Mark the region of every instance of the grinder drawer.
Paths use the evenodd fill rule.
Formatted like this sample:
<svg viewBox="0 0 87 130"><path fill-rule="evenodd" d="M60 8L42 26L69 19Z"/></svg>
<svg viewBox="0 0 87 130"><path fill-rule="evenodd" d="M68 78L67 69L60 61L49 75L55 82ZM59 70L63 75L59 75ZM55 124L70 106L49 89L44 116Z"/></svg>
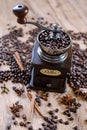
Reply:
<svg viewBox="0 0 87 130"><path fill-rule="evenodd" d="M44 77L40 76L42 77L38 76L36 77L35 77L34 81L34 85L38 87L38 86L42 88L42 87L45 88L52 88L57 89L63 87L65 83L66 78L64 79L60 79L56 77L57 78L49 77Z"/></svg>

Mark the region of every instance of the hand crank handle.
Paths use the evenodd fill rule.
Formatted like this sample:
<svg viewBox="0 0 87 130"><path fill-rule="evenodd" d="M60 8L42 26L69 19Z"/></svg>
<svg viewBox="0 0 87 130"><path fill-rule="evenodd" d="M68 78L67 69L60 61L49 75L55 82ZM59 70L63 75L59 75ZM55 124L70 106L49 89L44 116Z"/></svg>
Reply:
<svg viewBox="0 0 87 130"><path fill-rule="evenodd" d="M57 33L61 30L59 30L57 25L55 23L55 28L47 28L40 24L32 21L27 21L26 17L25 17L29 11L28 7L26 5L22 4L19 4L14 7L13 8L13 12L17 18L17 22L21 24L32 24L43 30L51 31L55 33Z"/></svg>

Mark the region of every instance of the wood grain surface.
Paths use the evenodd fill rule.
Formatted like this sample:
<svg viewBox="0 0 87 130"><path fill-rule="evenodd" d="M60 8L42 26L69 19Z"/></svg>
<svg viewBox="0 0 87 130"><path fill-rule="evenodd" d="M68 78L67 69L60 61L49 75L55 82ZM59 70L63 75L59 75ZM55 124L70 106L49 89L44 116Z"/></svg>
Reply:
<svg viewBox="0 0 87 130"><path fill-rule="evenodd" d="M11 26L18 25L16 26L25 28L21 25L17 24L16 19L17 18L13 15L12 10L13 6L14 6L19 3L24 3L30 8L29 13L27 17L28 19L33 17L36 19L39 17L44 17L45 20L52 23L58 23L66 30L73 30L76 32L86 32L87 30L87 0L3 0L1 1L0 2L0 37L4 35L8 32L7 25L8 23ZM7 88L9 88L9 93L7 94L1 94L1 92L0 93L0 130L6 130L7 123L8 124L12 124L11 129L14 130L27 130L27 128L23 127L19 126L21 125L14 126L12 123L12 119L11 121L12 114L9 108L11 105L17 101L18 101L22 104L24 108L22 112L26 114L28 119L29 120L31 121L33 126L34 130L39 130L37 129L41 127L41 123L43 122L43 118L35 111L34 112L30 120L30 118L29 119L31 112L32 114L31 106L33 110L33 101L31 102L28 98L26 93L20 97L12 90L12 86L16 85L17 86L21 88L24 85L20 84L14 84L11 81L5 82ZM85 120L87 120L87 102L79 98L77 98L78 102L81 103L81 106L76 114L73 114L74 120L68 125L58 124L58 130L73 130L73 127L77 125L79 126L79 130L87 130L87 121L85 124ZM52 109L58 108L59 110L58 117L59 119L62 118L66 121L67 119L68 118L61 113L65 110L65 106L57 103L56 100L57 98L61 96L61 94L52 93L48 93L50 94L48 101L43 101L43 103L41 107L41 109L44 115L48 114L47 113L48 108L46 107L48 102L51 102L52 104L51 110ZM67 93L68 93L73 96L75 96L70 87L67 84ZM7 66L1 67L0 70L6 70L10 68ZM31 31L32 27L30 24L28 29L30 29ZM22 121L20 120L22 119L17 119L18 122ZM0 88L3 84L0 83ZM34 96L34 94L36 92L32 92Z"/></svg>

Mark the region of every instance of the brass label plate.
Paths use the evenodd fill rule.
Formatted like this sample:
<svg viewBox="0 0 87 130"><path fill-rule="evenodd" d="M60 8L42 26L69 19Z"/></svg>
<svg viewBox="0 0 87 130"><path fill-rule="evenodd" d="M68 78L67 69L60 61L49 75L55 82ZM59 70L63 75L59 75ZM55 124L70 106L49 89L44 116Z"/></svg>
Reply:
<svg viewBox="0 0 87 130"><path fill-rule="evenodd" d="M41 73L48 76L57 76L61 75L61 72L59 70L47 69L43 68L45 69L41 69L40 72Z"/></svg>

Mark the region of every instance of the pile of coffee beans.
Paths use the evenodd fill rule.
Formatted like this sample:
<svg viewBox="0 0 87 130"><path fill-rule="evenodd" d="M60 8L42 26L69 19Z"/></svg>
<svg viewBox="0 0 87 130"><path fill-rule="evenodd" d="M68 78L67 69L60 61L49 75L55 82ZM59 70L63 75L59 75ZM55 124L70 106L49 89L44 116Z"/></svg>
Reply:
<svg viewBox="0 0 87 130"><path fill-rule="evenodd" d="M80 95L85 99L87 99L87 92L83 94L83 92L81 92L80 88L84 90L85 89L87 89L87 33L80 33L82 32L78 33L74 33L73 31L69 31L69 32L71 36L74 41L72 51L72 64L71 73L69 73L67 77L68 81L68 82L73 89L76 93L76 95L78 91L78 95L82 94ZM79 41L82 41L83 45L85 45L85 49L84 50L80 48L79 43L78 45Z"/></svg>
<svg viewBox="0 0 87 130"><path fill-rule="evenodd" d="M59 49L63 49L68 47L71 42L70 38L67 33L66 33L61 30L56 34L53 34L53 32L47 31L43 31L39 36L39 40L41 44L41 45L45 46L50 49L54 50ZM56 35L56 38L54 38L54 35Z"/></svg>
<svg viewBox="0 0 87 130"><path fill-rule="evenodd" d="M10 67L10 70L4 71L2 70L0 73L0 82L7 81L11 79L13 83L14 82L19 82L25 84L27 84L29 82L30 74L30 63L31 57L32 47L29 42L29 36L27 39L25 43L18 39L21 37L23 37L24 33L23 35L23 30L22 28L18 28L18 30L16 26L13 27L8 27L9 33L1 37L0 40L0 66L7 65ZM14 58L13 55L16 51L19 53L24 66L26 68L25 71L21 71Z"/></svg>
<svg viewBox="0 0 87 130"><path fill-rule="evenodd" d="M85 50L81 50L78 44L74 44L73 48L72 52L73 50L73 55L72 66L72 70L70 75L69 76L69 81L72 82L73 82L73 89L74 87L78 89L79 87L83 88L87 87L87 76L86 78L87 74L87 49Z"/></svg>

